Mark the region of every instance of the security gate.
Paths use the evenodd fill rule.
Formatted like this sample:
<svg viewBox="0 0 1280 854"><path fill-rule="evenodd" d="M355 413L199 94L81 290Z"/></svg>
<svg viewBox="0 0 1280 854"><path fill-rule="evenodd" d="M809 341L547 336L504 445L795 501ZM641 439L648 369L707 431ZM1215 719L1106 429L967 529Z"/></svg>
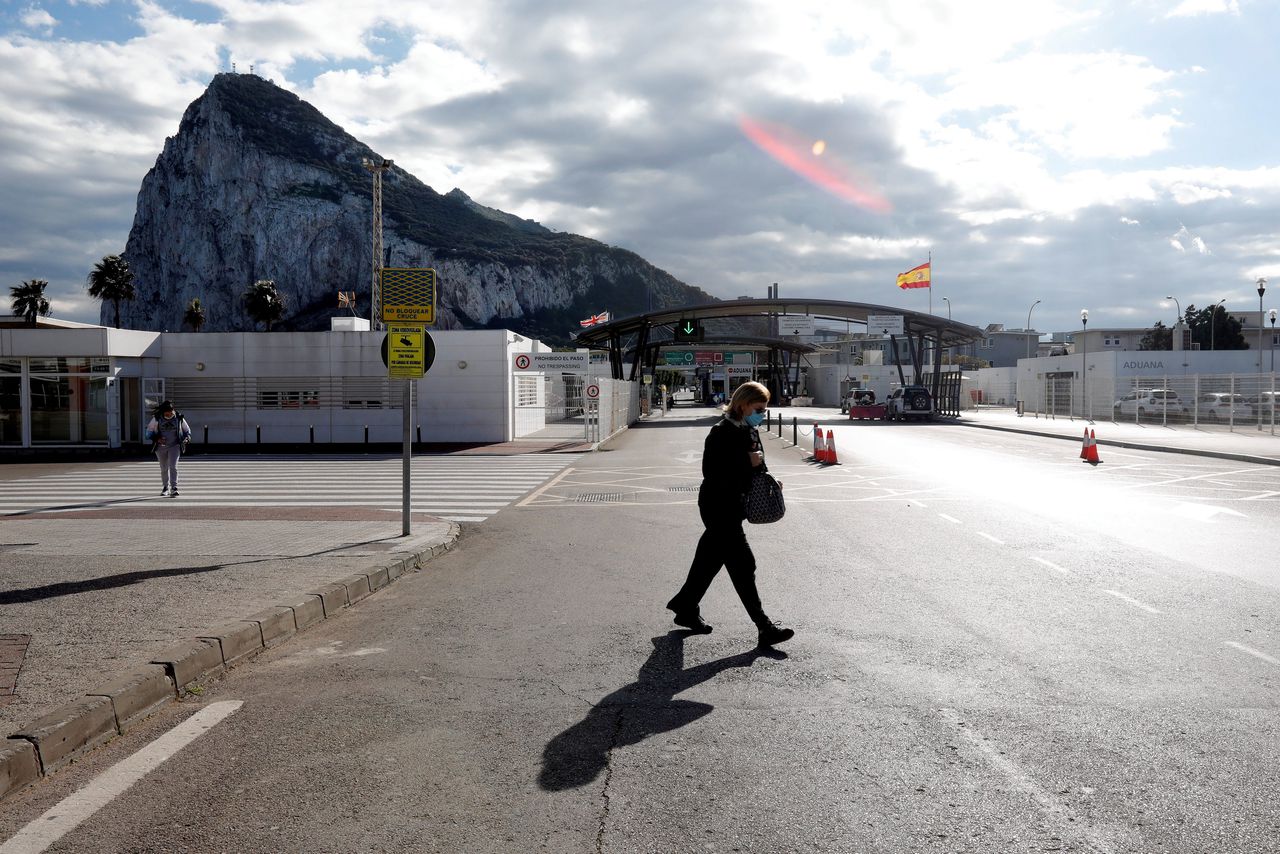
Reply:
<svg viewBox="0 0 1280 854"><path fill-rule="evenodd" d="M1046 414L1050 416L1072 417L1074 372L1068 371L1045 373L1045 388Z"/></svg>
<svg viewBox="0 0 1280 854"><path fill-rule="evenodd" d="M518 440L565 440L598 441L598 411L596 398L586 399L584 392L588 380L582 375L569 373L527 374L513 374L514 437Z"/></svg>

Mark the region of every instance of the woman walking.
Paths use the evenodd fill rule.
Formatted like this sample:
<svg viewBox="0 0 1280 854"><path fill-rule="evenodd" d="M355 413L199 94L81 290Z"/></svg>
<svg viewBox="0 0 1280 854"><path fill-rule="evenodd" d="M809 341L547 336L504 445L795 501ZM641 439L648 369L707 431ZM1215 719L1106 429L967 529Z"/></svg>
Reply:
<svg viewBox="0 0 1280 854"><path fill-rule="evenodd" d="M685 584L666 606L674 613L674 623L697 632L707 633L713 630L700 616L699 604L721 566L725 567L747 613L758 628L760 646L768 646L790 639L795 631L772 622L763 610L755 582L755 560L742 528L746 515L744 501L754 471L766 469L757 427L763 422L770 397L769 389L757 382L746 382L736 388L731 397L723 419L712 427L705 441L702 462L703 480L699 491L698 506L705 530L700 539Z"/></svg>
<svg viewBox="0 0 1280 854"><path fill-rule="evenodd" d="M161 496L178 497L177 465L183 451L189 443L191 434L190 427L180 413L176 412L170 401L164 401L156 409L153 417L146 427L145 437L153 443L153 448L161 467L162 483Z"/></svg>

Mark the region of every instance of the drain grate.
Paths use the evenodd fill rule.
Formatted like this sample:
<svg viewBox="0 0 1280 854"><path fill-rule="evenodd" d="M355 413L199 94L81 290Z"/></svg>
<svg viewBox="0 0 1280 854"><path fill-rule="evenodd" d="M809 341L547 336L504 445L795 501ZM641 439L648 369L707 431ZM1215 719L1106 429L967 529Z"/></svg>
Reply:
<svg viewBox="0 0 1280 854"><path fill-rule="evenodd" d="M615 493L585 493L575 497L575 502L582 503L615 503L624 501L628 496L627 494Z"/></svg>
<svg viewBox="0 0 1280 854"><path fill-rule="evenodd" d="M680 486L669 486L667 489L668 492L698 492L700 488L698 485L682 485Z"/></svg>

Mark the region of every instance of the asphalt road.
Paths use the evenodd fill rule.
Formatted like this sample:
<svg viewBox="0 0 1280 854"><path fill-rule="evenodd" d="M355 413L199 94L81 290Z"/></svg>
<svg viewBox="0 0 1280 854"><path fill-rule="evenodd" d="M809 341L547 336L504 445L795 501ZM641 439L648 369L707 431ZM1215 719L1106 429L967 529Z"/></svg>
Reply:
<svg viewBox="0 0 1280 854"><path fill-rule="evenodd" d="M1275 469L1170 455L1110 452L1094 469L1065 442L940 426L838 427L842 467L818 469L776 440L767 445L770 467L785 483L789 511L782 523L750 529L765 607L798 634L775 652L762 651L726 577L718 578L702 608L713 634L690 636L672 627L662 605L682 580L700 530L693 504L705 421L682 414L639 427L464 535L458 549L350 610L242 667L0 808L0 840L201 709L244 704L46 850L52 851L809 852L1262 852L1279 851L1280 563L1273 557L1280 475Z"/></svg>

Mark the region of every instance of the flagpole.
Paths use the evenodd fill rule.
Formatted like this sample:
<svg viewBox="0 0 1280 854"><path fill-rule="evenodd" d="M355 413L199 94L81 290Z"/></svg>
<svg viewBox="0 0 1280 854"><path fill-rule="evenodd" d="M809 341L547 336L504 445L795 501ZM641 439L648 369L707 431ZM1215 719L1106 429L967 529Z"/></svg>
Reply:
<svg viewBox="0 0 1280 854"><path fill-rule="evenodd" d="M929 312L932 316L932 293L933 289L932 285L933 279L933 273L931 257L931 249L928 254L928 260L930 276L929 297Z"/></svg>

